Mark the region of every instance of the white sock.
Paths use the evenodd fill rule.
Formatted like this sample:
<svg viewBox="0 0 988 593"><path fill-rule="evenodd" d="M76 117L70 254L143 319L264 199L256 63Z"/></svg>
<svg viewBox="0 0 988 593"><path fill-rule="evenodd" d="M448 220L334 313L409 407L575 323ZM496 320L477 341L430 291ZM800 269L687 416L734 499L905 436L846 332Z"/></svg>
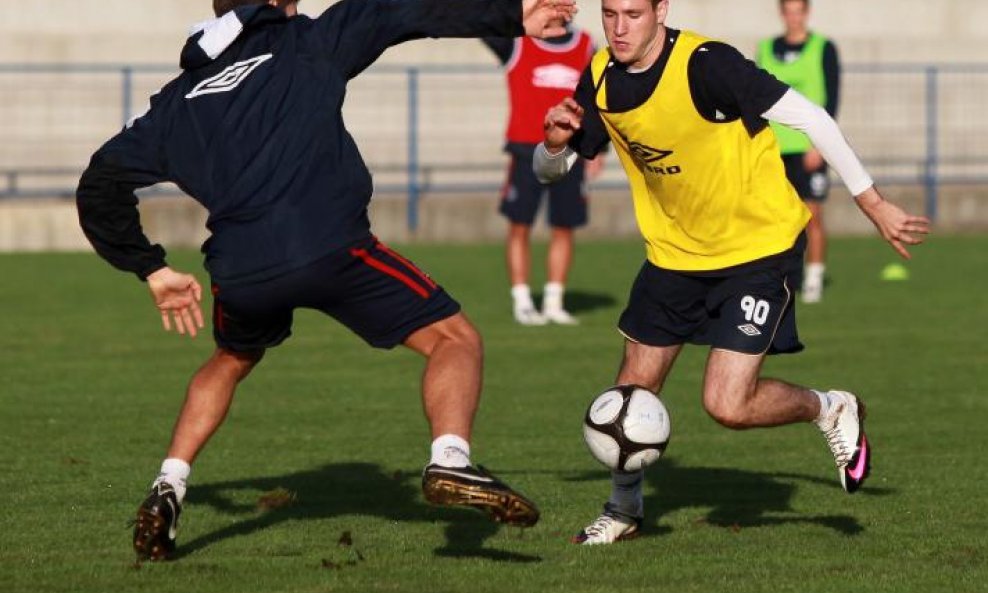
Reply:
<svg viewBox="0 0 988 593"><path fill-rule="evenodd" d="M544 285L543 306L543 311L558 311L563 310L563 303L564 285L557 282L550 282Z"/></svg>
<svg viewBox="0 0 988 593"><path fill-rule="evenodd" d="M431 456L430 465L433 464L445 467L465 467L471 465L470 458L470 446L468 442L461 437L454 434L445 434L438 437L432 442L431 449Z"/></svg>
<svg viewBox="0 0 988 593"><path fill-rule="evenodd" d="M535 309L529 286L526 284L514 284L511 289L511 293L513 300L515 310Z"/></svg>
<svg viewBox="0 0 988 593"><path fill-rule="evenodd" d="M808 263L805 267L805 273L804 284L809 285L822 285L825 271L825 263Z"/></svg>
<svg viewBox="0 0 988 593"><path fill-rule="evenodd" d="M819 425L829 413L832 403L831 399L828 392L816 390L809 390L819 398L820 406L820 410L814 422Z"/></svg>
<svg viewBox="0 0 988 593"><path fill-rule="evenodd" d="M644 471L640 470L636 472L622 472L612 471L612 492L608 501L607 506L625 515L639 518L643 516L643 483Z"/></svg>
<svg viewBox="0 0 988 593"><path fill-rule="evenodd" d="M180 504L183 501L187 487L187 481L191 471L191 466L183 460L175 458L168 458L163 461L159 474L152 484L156 485L162 481L166 482L174 487L177 499Z"/></svg>

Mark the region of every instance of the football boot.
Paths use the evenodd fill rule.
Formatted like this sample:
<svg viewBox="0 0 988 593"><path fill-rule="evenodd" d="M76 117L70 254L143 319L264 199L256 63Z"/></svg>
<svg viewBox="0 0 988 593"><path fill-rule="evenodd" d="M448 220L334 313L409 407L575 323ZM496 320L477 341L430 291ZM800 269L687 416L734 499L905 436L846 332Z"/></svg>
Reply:
<svg viewBox="0 0 988 593"><path fill-rule="evenodd" d="M536 524L540 515L538 508L533 502L498 479L481 466L447 467L431 463L423 472L422 487L425 498L430 503L440 505L460 505L475 508L484 512L494 521L519 526L528 527Z"/></svg>

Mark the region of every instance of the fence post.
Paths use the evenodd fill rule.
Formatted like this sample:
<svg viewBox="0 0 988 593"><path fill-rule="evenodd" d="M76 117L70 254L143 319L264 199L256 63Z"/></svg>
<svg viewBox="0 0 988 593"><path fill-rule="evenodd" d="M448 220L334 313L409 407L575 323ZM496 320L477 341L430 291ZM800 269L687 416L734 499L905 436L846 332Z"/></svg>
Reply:
<svg viewBox="0 0 988 593"><path fill-rule="evenodd" d="M939 187L938 164L939 159L938 148L939 116L938 93L938 68L934 66L927 66L926 73L926 157L924 176L925 192L925 215L932 221L936 220L938 212L938 193Z"/></svg>
<svg viewBox="0 0 988 593"><path fill-rule="evenodd" d="M418 119L418 80L419 70L415 67L408 67L407 72L408 113L407 164L407 189L408 193L407 214L407 223L409 231L413 233L417 231L418 223L418 211L420 194L419 175Z"/></svg>
<svg viewBox="0 0 988 593"><path fill-rule="evenodd" d="M123 124L125 127L132 117L131 109L132 101L132 94L133 68L130 66L124 66L121 71L122 77L122 104Z"/></svg>

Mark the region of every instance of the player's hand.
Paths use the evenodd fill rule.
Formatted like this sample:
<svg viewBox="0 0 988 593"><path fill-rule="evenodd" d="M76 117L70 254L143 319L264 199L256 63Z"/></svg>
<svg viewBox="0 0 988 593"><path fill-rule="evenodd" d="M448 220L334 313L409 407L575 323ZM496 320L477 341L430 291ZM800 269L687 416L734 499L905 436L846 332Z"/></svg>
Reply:
<svg viewBox="0 0 988 593"><path fill-rule="evenodd" d="M522 0L522 12L523 24L526 35L541 38L557 37L566 34L565 24L571 20L577 11L575 0Z"/></svg>
<svg viewBox="0 0 988 593"><path fill-rule="evenodd" d="M176 331L183 335L188 333L190 337L195 337L200 329L204 327L202 312L200 307L202 287L193 275L177 272L168 267L164 267L149 275L146 280L153 299L160 312L164 331L171 331L173 322Z"/></svg>
<svg viewBox="0 0 988 593"><path fill-rule="evenodd" d="M804 171L812 173L820 170L824 164L824 160L820 152L816 148L811 148L804 154L803 163Z"/></svg>
<svg viewBox="0 0 988 593"><path fill-rule="evenodd" d="M584 111L573 98L567 97L560 103L548 111L544 120L545 146L553 155L563 149L576 131L581 128Z"/></svg>
<svg viewBox="0 0 988 593"><path fill-rule="evenodd" d="M920 245L929 231L930 221L924 217L910 215L897 206L885 200L873 186L855 198L857 204L878 230L883 238L905 259L910 259L910 255L905 245Z"/></svg>

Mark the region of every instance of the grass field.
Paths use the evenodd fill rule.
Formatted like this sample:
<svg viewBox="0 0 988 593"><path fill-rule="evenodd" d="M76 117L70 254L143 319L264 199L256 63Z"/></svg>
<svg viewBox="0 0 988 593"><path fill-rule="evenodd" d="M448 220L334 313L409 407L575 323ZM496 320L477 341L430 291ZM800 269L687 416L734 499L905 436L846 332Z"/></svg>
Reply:
<svg viewBox="0 0 988 593"><path fill-rule="evenodd" d="M935 237L916 251L907 282L881 282L878 273L894 253L876 238L835 240L831 251L832 282L823 304L798 311L805 353L769 360L767 373L814 386L851 388L869 404L869 434L876 450L873 477L860 494L844 495L822 437L809 425L739 433L725 430L706 417L698 401L704 349L685 350L663 394L673 418L673 438L666 457L647 474L645 536L628 543L592 550L571 545L567 538L596 514L608 490L608 475L585 452L579 426L587 402L612 381L622 345L613 328L643 254L639 243L580 243L568 302L584 323L579 327L522 328L511 323L500 246L439 247L410 246L403 249L459 298L486 338L485 392L474 441L475 458L536 499L544 515L534 529L500 528L474 512L428 507L418 488L429 442L417 394L421 360L413 353L374 351L339 326L311 313L298 314L294 338L271 353L242 388L229 419L194 468L176 562L134 565L128 523L159 465L188 377L212 348L208 335L193 342L163 333L143 285L88 255L0 255L0 504L0 592L166 592L489 591L845 592L849 591L988 591L988 543L986 511L988 421L988 237ZM291 494L288 506L265 508L258 499L281 488ZM200 270L197 253L174 254L173 265Z"/></svg>

